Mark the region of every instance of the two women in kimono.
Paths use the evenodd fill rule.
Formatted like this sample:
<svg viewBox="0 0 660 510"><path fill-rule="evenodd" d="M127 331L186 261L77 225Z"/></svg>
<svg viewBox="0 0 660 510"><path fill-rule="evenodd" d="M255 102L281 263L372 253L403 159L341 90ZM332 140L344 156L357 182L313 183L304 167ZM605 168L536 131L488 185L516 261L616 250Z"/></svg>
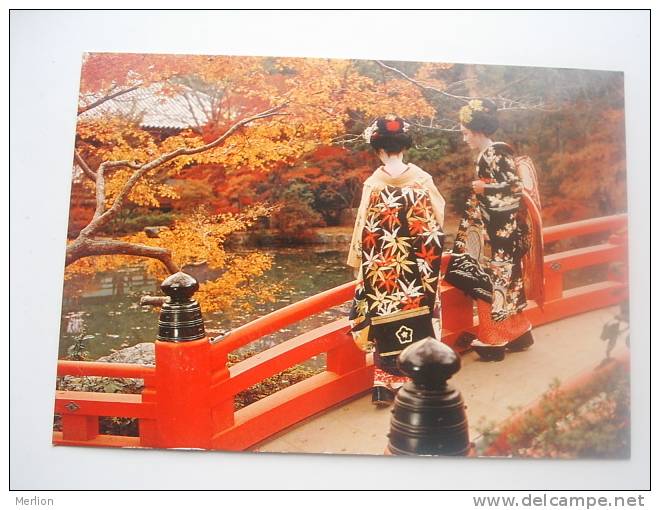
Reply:
<svg viewBox="0 0 660 510"><path fill-rule="evenodd" d="M407 379L397 368L396 357L408 345L429 335L441 340L440 283L442 277L440 266L444 238L443 227L445 201L435 186L431 176L415 165L403 161L404 152L412 143L407 124L400 117L388 116L378 119L363 133L383 164L365 181L352 239L347 264L355 268L357 284L350 316L355 340L362 348L373 347L375 369L372 401L377 404L392 402L396 391ZM511 149L505 144L493 143L490 137L497 128L495 105L487 101L473 100L460 111L463 139L478 153L475 180L456 239L450 264L444 279L476 298L479 316L479 331L472 348L485 360L502 360L506 349L523 350L532 345L531 326L521 313L526 304L521 264L525 237L524 226L517 223L521 189Z"/></svg>

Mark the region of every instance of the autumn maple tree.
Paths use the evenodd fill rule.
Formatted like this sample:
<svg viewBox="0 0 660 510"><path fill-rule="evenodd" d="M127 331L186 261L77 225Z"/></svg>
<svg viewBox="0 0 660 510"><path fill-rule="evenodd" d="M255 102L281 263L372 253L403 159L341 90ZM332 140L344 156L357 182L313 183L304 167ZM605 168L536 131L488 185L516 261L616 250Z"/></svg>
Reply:
<svg viewBox="0 0 660 510"><path fill-rule="evenodd" d="M223 308L243 289L250 288L255 295L268 296L272 289L261 292L251 283L270 266L267 256L229 257L221 246L231 232L249 228L260 215L270 214L273 209L257 203L237 214L215 215L201 212L179 220L155 239L140 233L118 238L109 237L104 230L128 203L157 209L162 200L176 198L177 193L170 180L199 165L216 165L228 172L266 172L278 165L289 165L322 144L330 144L346 133L346 126L360 119L370 119L394 111L405 117L432 118L435 111L417 87L403 79L377 80L361 72L352 60L164 55L107 54L87 54L83 62L74 159L96 204L92 218L68 244L66 258L68 274L114 267L127 262L127 257L142 257L151 272L157 274L176 272L185 265L206 262L210 267L224 270L221 279L201 285L200 296L223 295L227 298L206 299L212 309ZM140 127L139 118L114 111L107 106L141 89L167 98L191 90L207 98L206 107L191 126L165 136Z"/></svg>

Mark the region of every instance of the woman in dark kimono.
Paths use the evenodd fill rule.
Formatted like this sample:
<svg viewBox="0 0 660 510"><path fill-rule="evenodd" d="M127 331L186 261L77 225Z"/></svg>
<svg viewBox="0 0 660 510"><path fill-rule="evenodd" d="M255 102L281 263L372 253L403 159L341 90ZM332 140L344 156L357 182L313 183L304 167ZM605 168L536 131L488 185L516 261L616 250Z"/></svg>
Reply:
<svg viewBox="0 0 660 510"><path fill-rule="evenodd" d="M395 391L408 379L398 370L396 361L399 353L408 345L429 336L440 338L441 326L438 294L443 237L444 200L436 188L430 175L415 165L403 162L404 150L411 146L412 140L407 131L407 125L400 117L388 116L376 120L365 132L365 139L372 147L383 164L365 181L347 262L356 270L357 284L350 316L356 343L364 349L373 348L375 369L372 401L376 404L387 404L393 400Z"/></svg>
<svg viewBox="0 0 660 510"><path fill-rule="evenodd" d="M464 140L478 155L476 159L476 179L472 183L472 192L468 198L464 215L460 223L445 281L469 293L477 302L479 325L477 337L472 343L472 348L486 361L501 361L505 355L505 350L518 351L526 349L533 344L531 325L522 312L526 305L526 300L522 260L528 248L528 228L521 214L523 186L517 171L513 151L506 143L492 142L491 137L498 127L495 103L488 100L472 100L460 110L461 131Z"/></svg>

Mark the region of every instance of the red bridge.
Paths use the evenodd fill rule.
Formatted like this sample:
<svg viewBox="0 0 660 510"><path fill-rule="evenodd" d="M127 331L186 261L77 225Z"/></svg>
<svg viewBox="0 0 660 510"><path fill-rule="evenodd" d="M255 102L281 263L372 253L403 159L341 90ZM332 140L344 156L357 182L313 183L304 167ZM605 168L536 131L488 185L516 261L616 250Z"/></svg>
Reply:
<svg viewBox="0 0 660 510"><path fill-rule="evenodd" d="M58 361L57 375L117 377L143 379L144 388L141 394L56 391L55 412L61 415L62 432L53 432L53 443L61 445L117 446L170 448L177 447L242 451L301 421L371 388L373 360L354 345L346 319L335 321L291 339L227 368L228 355L236 349L298 321L352 299L355 282L350 282L279 310L238 328L217 342L207 338L183 343L155 341L156 366L150 367L140 365L92 362ZM531 301L525 312L532 323L538 325L619 303L628 298L626 216L622 214L549 227L544 230L546 302L542 311ZM279 391L239 410L234 412L234 395L263 380L322 353L326 354L326 367L324 372ZM462 333L476 331L472 300L452 286L442 286L443 341L459 352L466 349L456 341ZM99 417L137 418L139 425L139 438L99 434ZM567 272L597 266L607 266L600 281L566 289L564 277ZM558 252L557 247L567 242L583 246Z"/></svg>

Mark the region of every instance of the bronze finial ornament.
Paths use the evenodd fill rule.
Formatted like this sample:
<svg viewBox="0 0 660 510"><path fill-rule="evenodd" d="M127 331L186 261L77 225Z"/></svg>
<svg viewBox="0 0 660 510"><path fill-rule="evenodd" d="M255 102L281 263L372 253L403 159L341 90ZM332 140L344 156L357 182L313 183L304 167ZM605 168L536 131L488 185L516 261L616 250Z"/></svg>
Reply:
<svg viewBox="0 0 660 510"><path fill-rule="evenodd" d="M178 272L165 279L161 285L161 289L170 299L162 305L159 318L159 329L157 339L161 341L174 342L186 342L204 338L205 332L201 309L198 302L191 298L200 287L196 279L186 273Z"/></svg>
<svg viewBox="0 0 660 510"><path fill-rule="evenodd" d="M399 370L412 379L401 388L396 396L392 413L388 450L394 455L466 456L470 449L467 421L464 402L460 393L447 384L447 380L460 370L460 358L451 348L434 338L429 337L413 344L402 351L398 359Z"/></svg>

